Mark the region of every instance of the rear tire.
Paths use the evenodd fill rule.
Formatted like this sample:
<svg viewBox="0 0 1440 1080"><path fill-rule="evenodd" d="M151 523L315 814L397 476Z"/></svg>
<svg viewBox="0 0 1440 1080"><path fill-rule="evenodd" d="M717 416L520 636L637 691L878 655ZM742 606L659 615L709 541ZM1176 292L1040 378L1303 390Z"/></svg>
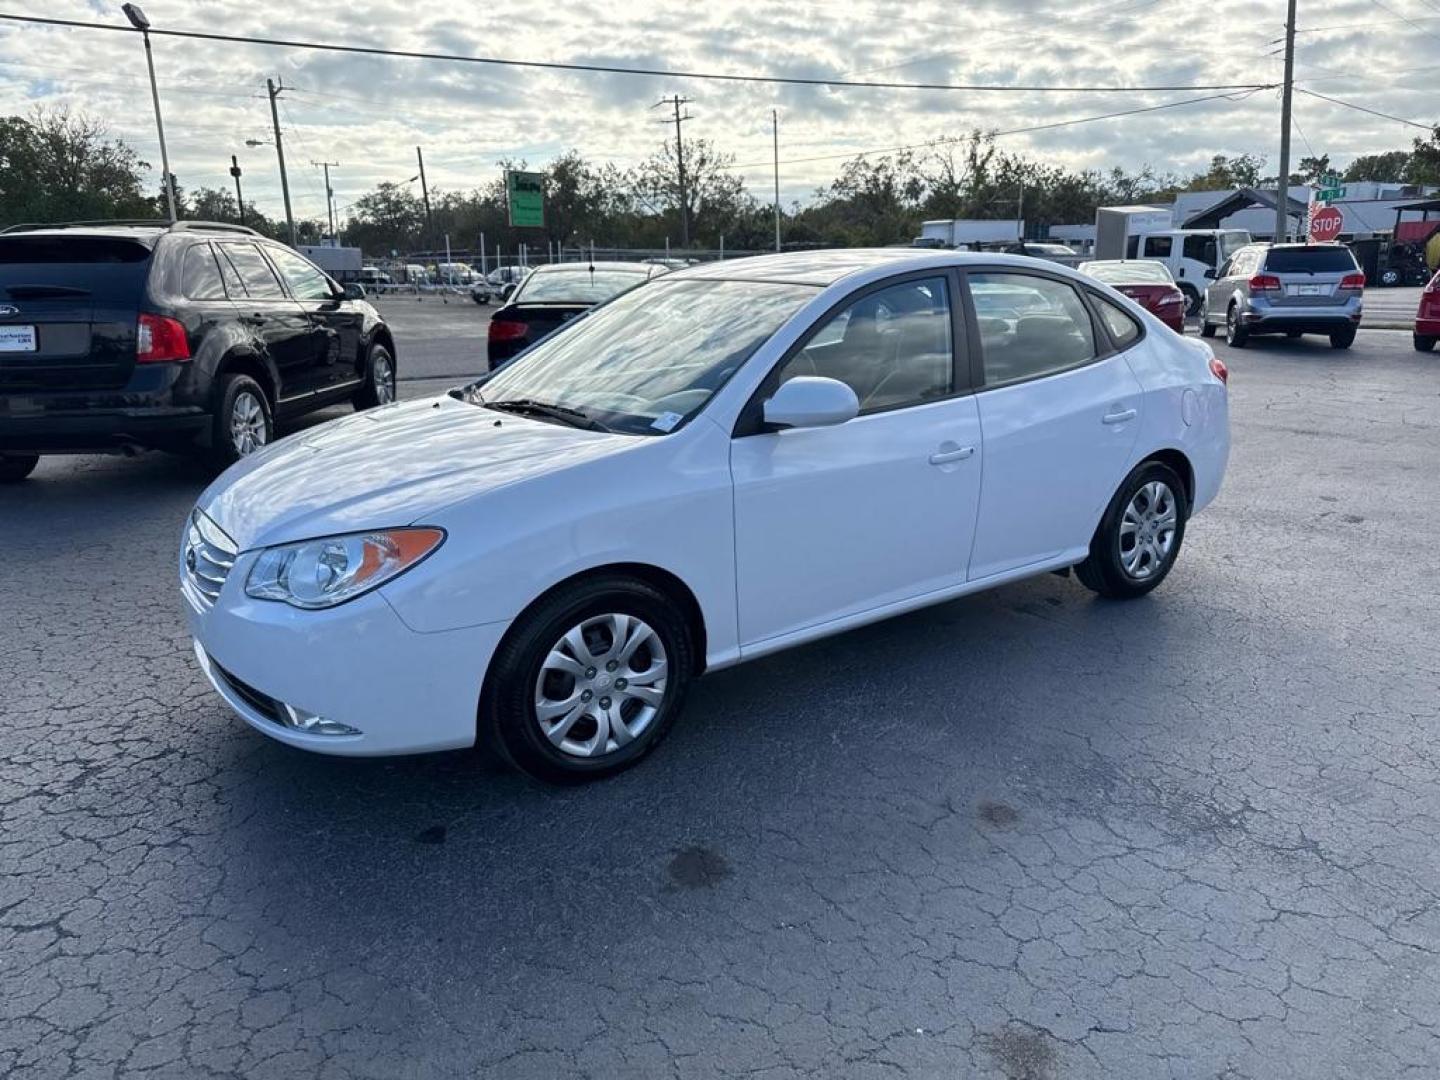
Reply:
<svg viewBox="0 0 1440 1080"><path fill-rule="evenodd" d="M1356 336L1356 331L1353 327L1329 334L1329 340L1332 348L1341 350L1350 348L1354 341Z"/></svg>
<svg viewBox="0 0 1440 1080"><path fill-rule="evenodd" d="M518 619L493 656L479 710L477 734L481 747L494 746L513 766L543 782L576 785L614 775L638 763L660 743L680 713L694 666L694 646L684 614L669 597L645 581L618 575L583 581L546 598Z"/></svg>
<svg viewBox="0 0 1440 1080"><path fill-rule="evenodd" d="M1132 599L1146 594L1165 580L1179 555L1190 510L1185 486L1173 469L1159 461L1144 461L1127 476L1112 499L1092 539L1089 556L1075 568L1077 577L1086 587L1109 599Z"/></svg>
<svg viewBox="0 0 1440 1080"><path fill-rule="evenodd" d="M1233 304L1227 309L1226 324L1226 343L1235 348L1244 348L1249 338L1249 330L1241 324L1237 306Z"/></svg>
<svg viewBox="0 0 1440 1080"><path fill-rule="evenodd" d="M210 458L217 467L224 468L268 445L274 438L273 416L269 400L260 385L246 374L224 375L219 386L219 400L212 422Z"/></svg>
<svg viewBox="0 0 1440 1080"><path fill-rule="evenodd" d="M0 483L8 484L21 482L31 474L39 462L39 455L6 455L0 457Z"/></svg>
<svg viewBox="0 0 1440 1080"><path fill-rule="evenodd" d="M394 358L387 347L378 342L372 345L367 357L366 378L365 384L351 399L357 412L395 402L397 395L397 376Z"/></svg>
<svg viewBox="0 0 1440 1080"><path fill-rule="evenodd" d="M1178 287L1184 296L1186 305L1185 312L1186 317L1196 315L1200 312L1202 303L1200 293L1192 286L1183 284Z"/></svg>
<svg viewBox="0 0 1440 1080"><path fill-rule="evenodd" d="M1429 352L1433 351L1439 339L1434 335L1427 335L1415 334L1413 338L1414 346L1415 350L1421 352Z"/></svg>

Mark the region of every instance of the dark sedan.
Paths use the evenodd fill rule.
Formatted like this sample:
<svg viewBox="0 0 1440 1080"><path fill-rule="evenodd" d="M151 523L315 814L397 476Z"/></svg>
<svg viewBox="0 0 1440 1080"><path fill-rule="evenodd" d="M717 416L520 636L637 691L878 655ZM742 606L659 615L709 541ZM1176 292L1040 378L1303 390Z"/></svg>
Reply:
<svg viewBox="0 0 1440 1080"><path fill-rule="evenodd" d="M491 318L488 334L488 364L491 369L520 352L576 316L632 287L668 271L666 267L652 264L623 262L597 262L558 264L536 268Z"/></svg>
<svg viewBox="0 0 1440 1080"><path fill-rule="evenodd" d="M1186 305L1185 296L1176 284L1167 267L1162 263L1147 260L1135 259L1083 262L1077 269L1130 297L1176 332L1183 334Z"/></svg>

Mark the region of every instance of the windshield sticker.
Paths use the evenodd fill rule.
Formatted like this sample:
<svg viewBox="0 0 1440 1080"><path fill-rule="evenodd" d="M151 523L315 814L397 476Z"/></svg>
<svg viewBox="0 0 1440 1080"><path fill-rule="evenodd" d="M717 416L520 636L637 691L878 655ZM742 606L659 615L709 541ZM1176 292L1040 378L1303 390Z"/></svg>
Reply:
<svg viewBox="0 0 1440 1080"><path fill-rule="evenodd" d="M668 432L674 429L683 419L683 415L672 411L668 411L658 416L650 425L654 429L664 432Z"/></svg>

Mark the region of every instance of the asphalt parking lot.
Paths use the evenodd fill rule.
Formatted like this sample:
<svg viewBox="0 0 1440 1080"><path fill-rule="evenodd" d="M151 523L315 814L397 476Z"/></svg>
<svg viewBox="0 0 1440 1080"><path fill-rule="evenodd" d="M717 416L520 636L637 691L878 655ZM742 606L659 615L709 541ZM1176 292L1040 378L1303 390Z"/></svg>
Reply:
<svg viewBox="0 0 1440 1080"><path fill-rule="evenodd" d="M268 741L232 717L195 670L174 577L179 524L207 478L196 466L168 457L47 459L30 481L0 493L0 1077L765 1077L1245 1080L1432 1077L1440 1071L1440 557L1440 358L1415 354L1403 332L1364 331L1348 353L1315 339L1216 348L1231 368L1234 453L1220 500L1191 526L1177 570L1157 593L1130 605L1101 602L1073 581L1046 575L704 678L684 719L654 758L612 782L579 790L547 790L466 753L374 762L311 757ZM399 337L403 397L438 391L482 366L484 309L385 302Z"/></svg>

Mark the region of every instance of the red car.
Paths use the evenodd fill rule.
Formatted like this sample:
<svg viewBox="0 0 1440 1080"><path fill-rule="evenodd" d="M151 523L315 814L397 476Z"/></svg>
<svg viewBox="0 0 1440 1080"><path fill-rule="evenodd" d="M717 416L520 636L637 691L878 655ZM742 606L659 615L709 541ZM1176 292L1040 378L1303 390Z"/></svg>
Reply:
<svg viewBox="0 0 1440 1080"><path fill-rule="evenodd" d="M1440 272L1437 272L1424 289L1417 314L1414 332L1414 346L1416 350L1424 352L1432 351L1440 337Z"/></svg>
<svg viewBox="0 0 1440 1080"><path fill-rule="evenodd" d="M1185 296L1177 286L1167 267L1159 262L1137 259L1131 260L1089 261L1079 264L1079 270L1114 288L1133 299L1172 329L1183 334L1186 305Z"/></svg>

